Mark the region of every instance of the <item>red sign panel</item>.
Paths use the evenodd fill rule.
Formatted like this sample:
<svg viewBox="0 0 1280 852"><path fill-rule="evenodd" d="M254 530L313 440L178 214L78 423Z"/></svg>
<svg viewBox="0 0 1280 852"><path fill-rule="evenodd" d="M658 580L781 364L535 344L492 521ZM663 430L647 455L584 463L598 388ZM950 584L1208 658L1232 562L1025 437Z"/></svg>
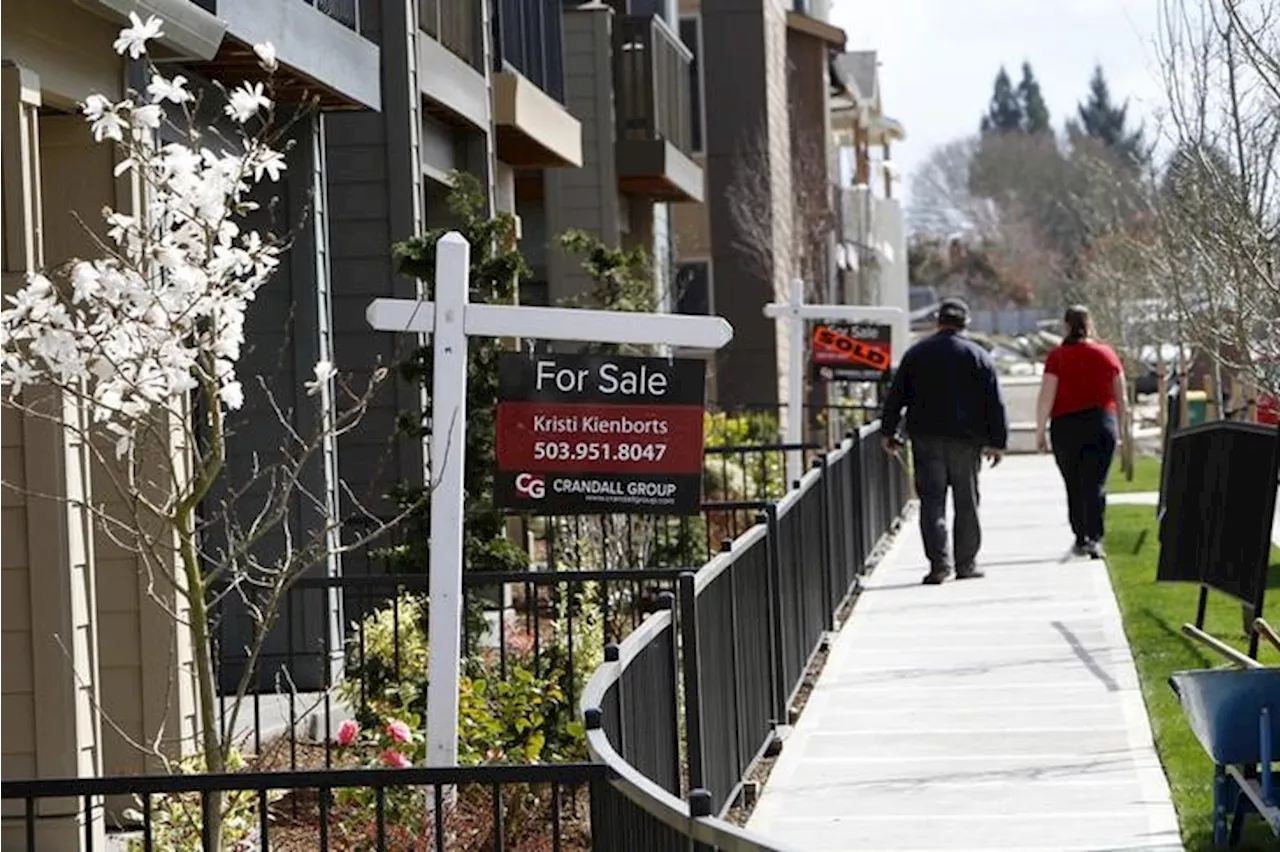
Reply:
<svg viewBox="0 0 1280 852"><path fill-rule="evenodd" d="M633 512L652 514L693 514L699 510L703 459L703 428L705 364L701 361L613 356L559 355L527 356L509 352L500 359L497 419L498 501L500 506L552 514L585 514Z"/></svg>
<svg viewBox="0 0 1280 852"><path fill-rule="evenodd" d="M812 340L812 364L817 377L832 380L855 381L878 381L884 377L891 365L891 328L887 325L820 324L815 327Z"/></svg>

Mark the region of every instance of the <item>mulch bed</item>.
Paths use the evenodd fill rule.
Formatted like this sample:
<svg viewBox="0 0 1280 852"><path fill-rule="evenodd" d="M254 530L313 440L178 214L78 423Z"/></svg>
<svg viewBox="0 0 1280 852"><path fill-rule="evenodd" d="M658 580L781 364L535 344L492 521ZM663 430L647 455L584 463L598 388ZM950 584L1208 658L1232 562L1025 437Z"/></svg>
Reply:
<svg viewBox="0 0 1280 852"><path fill-rule="evenodd" d="M477 785L459 785L453 805L445 808L442 846L437 846L433 788L414 788L411 810L421 818L396 820L390 816L384 821L384 848L390 852L480 852L499 848L496 842L495 795L492 787ZM550 785L512 784L501 787L502 848L514 852L588 852L592 848L588 791L560 787L559 838L556 834ZM317 790L289 790L271 805L270 849L286 852L313 852L324 847L333 852L360 852L377 848L376 810L372 807L337 801L339 793L330 793L328 846L321 846L320 796ZM283 736L265 745L262 756L253 761L249 771L267 771L321 769L325 768L325 745L300 741L292 746ZM344 761L333 755L332 769L356 768L358 764L350 758ZM407 788L399 788L401 797Z"/></svg>

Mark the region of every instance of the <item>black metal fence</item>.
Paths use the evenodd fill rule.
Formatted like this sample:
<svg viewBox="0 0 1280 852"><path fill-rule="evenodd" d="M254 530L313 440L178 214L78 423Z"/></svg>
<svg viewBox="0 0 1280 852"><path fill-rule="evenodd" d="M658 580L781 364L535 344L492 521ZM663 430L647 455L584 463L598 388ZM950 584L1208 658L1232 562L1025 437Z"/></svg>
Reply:
<svg viewBox="0 0 1280 852"><path fill-rule="evenodd" d="M552 850L556 852L595 852L613 848L602 843L593 827L592 808L610 773L602 764L583 763L536 766L481 766L458 768L350 769L3 781L6 815L21 827L24 842L11 848L35 852L66 849L153 852L233 850L394 850L406 852L483 852L513 848ZM199 815L216 806L224 815L221 843L215 842L209 823ZM127 796L137 803L130 809L111 809L104 802ZM112 843L104 838L107 829L113 832Z"/></svg>
<svg viewBox="0 0 1280 852"><path fill-rule="evenodd" d="M10 829L25 824L26 849L60 848L81 838L85 849L100 844L104 827L130 830L133 849L209 848L198 817L214 793L238 809L237 824L264 849L552 849L627 852L698 849L779 850L718 819L736 802L746 773L788 718L808 665L881 538L893 528L907 497L906 471L880 449L876 424L852 433L836 451L820 456L809 446L810 468L797 488L781 496L768 484L760 494L731 489L705 505L697 562L605 568L553 559L541 571L464 572L469 658L475 677L504 683L528 676L542 693L539 720L528 731L547 743L546 765L472 766L448 770L372 769L334 747L341 721L385 718L370 703L391 684L414 683L424 662L425 610L426 575L408 574L303 578L294 590L298 602L337 597L346 622L339 641L286 649L284 677L301 653L323 661L322 687L305 696L294 689L249 694L236 712L234 698L224 699L221 722L254 758L251 771L232 774L4 782L5 813ZM773 476L788 445L721 448L708 454ZM580 703L587 729L583 740L564 736ZM284 635L294 636L298 607L286 605ZM132 813L116 805L122 795L137 799ZM187 846L172 840L185 819ZM442 797L453 791L459 805L443 808Z"/></svg>
<svg viewBox="0 0 1280 852"><path fill-rule="evenodd" d="M893 530L908 495L905 468L879 449L877 423L848 438L838 450L817 461L796 490L762 510L760 522L699 571L681 576L671 612L657 612L605 656L607 661L590 680L582 701L592 756L614 772L607 792L597 791L595 807L626 827L609 848L625 852L662 852L688 849L691 837L701 850L780 850L784 847L753 836L720 819L737 801L745 773L771 741L777 725L786 724L809 663L842 602L856 589L857 578L881 537ZM679 737L683 717L684 765L672 768L672 737ZM648 712L633 712L641 701Z"/></svg>

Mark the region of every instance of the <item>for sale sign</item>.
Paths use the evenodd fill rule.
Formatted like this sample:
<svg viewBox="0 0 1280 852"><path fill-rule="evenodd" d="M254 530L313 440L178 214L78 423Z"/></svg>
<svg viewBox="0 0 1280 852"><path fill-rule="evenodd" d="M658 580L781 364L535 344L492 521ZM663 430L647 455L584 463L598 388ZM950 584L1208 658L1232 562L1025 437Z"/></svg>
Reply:
<svg viewBox="0 0 1280 852"><path fill-rule="evenodd" d="M650 514L694 514L699 512L703 463L703 431L705 363L699 360L563 354L535 355L504 353L499 361L499 402L497 410L497 502L501 507L548 514L601 514L631 512Z"/></svg>
<svg viewBox="0 0 1280 852"><path fill-rule="evenodd" d="M815 326L812 341L812 363L815 375L821 379L849 381L879 381L887 374L891 364L891 326L882 324L844 324L826 323Z"/></svg>

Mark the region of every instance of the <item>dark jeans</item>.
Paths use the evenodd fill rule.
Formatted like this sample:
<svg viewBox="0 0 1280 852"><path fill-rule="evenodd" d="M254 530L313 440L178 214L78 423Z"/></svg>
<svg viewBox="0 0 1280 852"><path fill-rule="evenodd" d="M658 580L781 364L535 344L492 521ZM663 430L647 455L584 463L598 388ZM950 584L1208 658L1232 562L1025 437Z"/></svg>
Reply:
<svg viewBox="0 0 1280 852"><path fill-rule="evenodd" d="M1054 456L1066 487L1071 528L1078 542L1100 542L1104 534L1104 516L1106 504L1106 481L1118 440L1118 430L1116 416L1099 407L1061 417L1052 421L1050 428Z"/></svg>
<svg viewBox="0 0 1280 852"><path fill-rule="evenodd" d="M946 519L947 491L951 490L955 511L954 548L954 566L961 572L972 568L981 545L981 529L978 515L979 497L978 479L982 458L982 445L970 441L948 438L921 436L912 438L915 488L920 501L920 530L926 555L933 571L949 570L953 564L948 554L948 533Z"/></svg>

